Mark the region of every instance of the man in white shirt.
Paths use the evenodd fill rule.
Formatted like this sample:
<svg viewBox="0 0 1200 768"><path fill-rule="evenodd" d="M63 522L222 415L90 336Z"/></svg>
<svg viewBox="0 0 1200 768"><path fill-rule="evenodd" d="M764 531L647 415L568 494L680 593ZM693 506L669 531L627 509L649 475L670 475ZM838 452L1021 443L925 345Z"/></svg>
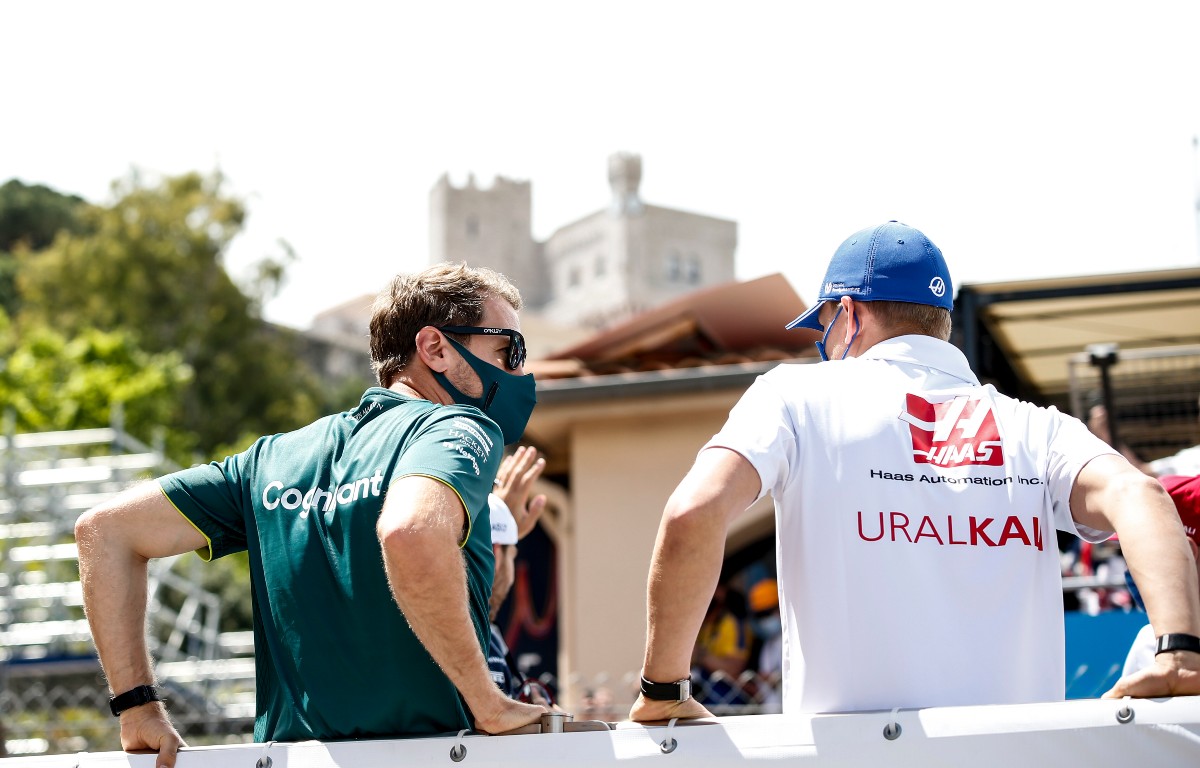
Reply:
<svg viewBox="0 0 1200 768"><path fill-rule="evenodd" d="M640 695L630 714L638 722L709 714L688 695L688 654L719 573L728 523L768 492L776 504L777 565L783 629L783 711L795 713L1060 700L1065 696L1064 637L1056 528L1099 542L1117 530L1163 645L1153 668L1118 683L1108 696L1200 693L1200 602L1194 569L1170 500L1160 485L1135 469L1073 418L1009 398L978 382L961 353L948 343L953 284L940 250L917 229L890 222L858 232L843 243L829 265L817 303L788 326L823 330L820 365L782 365L757 380L732 411L726 425L704 448L666 506L653 557L648 588L648 637Z"/></svg>

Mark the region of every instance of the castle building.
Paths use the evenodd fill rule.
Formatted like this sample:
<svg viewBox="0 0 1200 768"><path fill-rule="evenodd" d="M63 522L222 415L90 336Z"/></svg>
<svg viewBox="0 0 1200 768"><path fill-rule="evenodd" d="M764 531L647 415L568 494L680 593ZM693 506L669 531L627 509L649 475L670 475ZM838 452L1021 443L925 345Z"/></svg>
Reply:
<svg viewBox="0 0 1200 768"><path fill-rule="evenodd" d="M600 329L703 287L734 281L737 222L644 203L639 195L642 167L640 156L620 152L609 157L608 176L612 195L609 206L559 228L544 242L534 241L531 224L531 183L499 178L488 188L479 188L472 175L464 188L454 187L444 174L433 187L430 197L430 262L459 261L504 272L521 290L528 312L559 326Z"/></svg>

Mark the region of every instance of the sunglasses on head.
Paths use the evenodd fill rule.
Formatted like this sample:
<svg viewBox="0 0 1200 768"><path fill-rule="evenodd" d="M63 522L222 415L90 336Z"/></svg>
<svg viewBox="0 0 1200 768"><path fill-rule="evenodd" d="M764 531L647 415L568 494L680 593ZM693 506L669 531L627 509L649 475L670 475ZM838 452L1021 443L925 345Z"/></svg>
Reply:
<svg viewBox="0 0 1200 768"><path fill-rule="evenodd" d="M525 343L523 336L519 331L501 328L469 326L440 326L439 330L454 334L507 336L509 340L507 351L506 367L510 370L515 370L524 364L527 354Z"/></svg>

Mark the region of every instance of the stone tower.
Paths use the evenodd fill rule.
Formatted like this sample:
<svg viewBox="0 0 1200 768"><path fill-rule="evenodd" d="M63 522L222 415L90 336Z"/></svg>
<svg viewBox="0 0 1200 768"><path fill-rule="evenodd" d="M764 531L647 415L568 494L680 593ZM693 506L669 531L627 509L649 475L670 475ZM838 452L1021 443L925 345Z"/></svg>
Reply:
<svg viewBox="0 0 1200 768"><path fill-rule="evenodd" d="M540 258L541 248L533 241L531 225L531 184L498 177L490 187L479 187L472 173L464 187L457 188L444 173L430 192L430 264L445 261L468 263L473 266L490 268L506 275L518 288L527 307L535 310L547 301L548 280Z"/></svg>
<svg viewBox="0 0 1200 768"><path fill-rule="evenodd" d="M602 328L699 289L733 280L737 232L736 222L644 203L639 192L642 170L641 156L622 152L608 157L608 179L612 196L608 206L558 228L543 244L533 241L531 226L531 183L498 178L491 187L480 188L472 175L464 188L455 188L444 174L435 185L430 196L431 262L464 261L472 265L492 268L507 275L521 291L526 307L548 321L564 327Z"/></svg>
<svg viewBox="0 0 1200 768"><path fill-rule="evenodd" d="M605 327L699 289L733 280L736 243L736 222L643 203L639 190L643 165L639 155L621 152L608 157L608 177L611 193L609 207L558 228L543 245L543 257L551 279L549 300L543 311L554 322L597 328Z"/></svg>

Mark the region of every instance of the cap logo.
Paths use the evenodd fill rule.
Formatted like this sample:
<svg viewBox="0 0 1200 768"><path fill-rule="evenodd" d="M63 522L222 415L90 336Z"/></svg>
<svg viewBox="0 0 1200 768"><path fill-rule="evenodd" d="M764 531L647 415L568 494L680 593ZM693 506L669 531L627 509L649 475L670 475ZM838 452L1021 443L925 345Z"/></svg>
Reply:
<svg viewBox="0 0 1200 768"><path fill-rule="evenodd" d="M946 293L946 285L943 279L939 276L932 279L928 287L932 294L936 297L941 298Z"/></svg>

